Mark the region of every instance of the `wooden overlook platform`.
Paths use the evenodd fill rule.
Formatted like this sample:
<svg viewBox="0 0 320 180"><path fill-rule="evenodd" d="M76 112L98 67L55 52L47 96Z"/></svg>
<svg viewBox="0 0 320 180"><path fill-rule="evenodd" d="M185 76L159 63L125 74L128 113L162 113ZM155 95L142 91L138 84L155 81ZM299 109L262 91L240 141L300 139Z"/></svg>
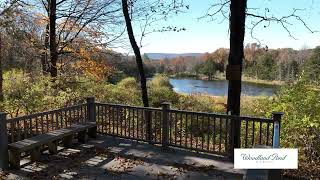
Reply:
<svg viewBox="0 0 320 180"><path fill-rule="evenodd" d="M232 121L240 121L241 126L240 133L240 148L249 148L259 145L273 146L279 140L275 142L273 137L275 128L280 125L281 113L274 113L272 118L261 118L188 111L171 109L169 104L164 103L161 108L150 108L104 103L96 103L93 98L87 98L87 103L10 119L6 119L6 115L2 113L0 117L0 168L5 169L11 169L5 174L6 178L28 178L36 174L45 174L50 177L64 177L77 178L94 177L102 179L106 177L121 178L153 179L155 177L179 179L184 179L190 177L225 179L241 179L245 171L233 170L232 158L234 146L232 142L234 135L230 125ZM27 142L31 139L39 141L30 147ZM60 131L58 138L47 137ZM99 133L98 138L94 140L95 132ZM52 166L57 166L56 171L51 171ZM65 164L60 164L61 158ZM69 132L68 136L62 131ZM94 138L87 139L88 135Z"/></svg>

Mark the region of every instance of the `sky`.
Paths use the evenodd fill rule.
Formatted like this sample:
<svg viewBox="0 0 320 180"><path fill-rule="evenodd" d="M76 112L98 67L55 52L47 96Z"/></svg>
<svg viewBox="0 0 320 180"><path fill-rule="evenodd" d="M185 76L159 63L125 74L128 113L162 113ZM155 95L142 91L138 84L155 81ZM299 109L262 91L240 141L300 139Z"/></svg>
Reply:
<svg viewBox="0 0 320 180"><path fill-rule="evenodd" d="M211 5L221 1L222 0L185 0L185 3L189 5L189 10L171 17L166 21L159 22L151 28L155 28L170 25L187 28L184 32L173 32L153 33L143 38L141 52L144 53L196 53L213 52L220 47L229 48L229 37L228 26L229 22L220 15L216 15L213 20L209 18L198 19L206 14L208 8ZM295 49L310 48L320 45L320 4L320 0L248 0L248 7L250 12L260 15L264 14L266 8L270 9L268 15L279 17L292 14L293 9L302 9L295 13L300 16L312 30L319 32L312 33L304 27L302 23L293 18L288 21L291 25L287 26L294 38L290 37L284 28L278 23L272 23L269 25L266 23L262 23L254 29L253 34L263 46L267 46L270 48L293 48ZM251 36L250 31L251 24L258 19L246 18L246 25L245 44L250 43L259 42ZM268 25L265 29L263 25Z"/></svg>

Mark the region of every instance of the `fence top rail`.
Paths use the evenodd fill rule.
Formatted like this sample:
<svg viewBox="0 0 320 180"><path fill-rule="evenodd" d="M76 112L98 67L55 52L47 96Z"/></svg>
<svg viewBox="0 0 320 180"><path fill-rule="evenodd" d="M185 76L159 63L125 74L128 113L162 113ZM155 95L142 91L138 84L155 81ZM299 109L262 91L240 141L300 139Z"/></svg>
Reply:
<svg viewBox="0 0 320 180"><path fill-rule="evenodd" d="M275 121L271 118L264 118L245 116L238 116L223 114L216 113L202 112L190 111L184 110L170 109L169 112L174 113L183 113L196 115L209 116L219 118L231 119L235 119L245 121L251 121L264 122L271 123ZM31 119L36 117L43 116L55 113L57 113L74 109L88 105L85 103L82 104L74 105L73 106L65 107L57 109L32 114L18 117L7 119L7 123L12 123L17 122L22 120ZM137 106L133 106L120 104L106 103L100 103L98 102L94 104L96 105L105 106L111 106L129 108L139 109L143 110L158 111L162 111L162 109L160 108L147 107Z"/></svg>
<svg viewBox="0 0 320 180"><path fill-rule="evenodd" d="M271 123L275 121L271 118L263 118L257 117L243 116L239 116L223 114L216 113L202 112L191 111L183 110L170 109L169 111L175 113L182 113L198 115L206 116L210 116L218 118L233 119L241 120L246 121L252 121L265 122L269 122Z"/></svg>
<svg viewBox="0 0 320 180"><path fill-rule="evenodd" d="M103 105L108 106L113 106L120 107L129 108L140 109L151 110L156 111L160 111L163 109L159 108L147 107L137 106L133 106L120 104L106 103L96 103L96 105L100 105L105 106Z"/></svg>
<svg viewBox="0 0 320 180"><path fill-rule="evenodd" d="M76 109L87 105L86 103L82 103L84 104L72 105L74 106L65 107L57 109L47 111L31 114L18 117L7 119L7 123L12 123L28 119L37 118L35 117L43 116L55 113L57 113L70 110Z"/></svg>

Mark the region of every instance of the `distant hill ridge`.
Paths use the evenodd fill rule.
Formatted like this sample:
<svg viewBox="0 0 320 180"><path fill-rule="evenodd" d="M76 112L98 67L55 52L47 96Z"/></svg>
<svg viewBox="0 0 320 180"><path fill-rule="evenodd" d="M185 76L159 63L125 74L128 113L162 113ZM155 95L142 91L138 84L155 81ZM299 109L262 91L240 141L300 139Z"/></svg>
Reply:
<svg viewBox="0 0 320 180"><path fill-rule="evenodd" d="M167 58L170 59L175 58L180 56L183 57L191 56L196 57L200 56L204 53L183 53L179 54L173 53L144 53L152 60L158 60Z"/></svg>

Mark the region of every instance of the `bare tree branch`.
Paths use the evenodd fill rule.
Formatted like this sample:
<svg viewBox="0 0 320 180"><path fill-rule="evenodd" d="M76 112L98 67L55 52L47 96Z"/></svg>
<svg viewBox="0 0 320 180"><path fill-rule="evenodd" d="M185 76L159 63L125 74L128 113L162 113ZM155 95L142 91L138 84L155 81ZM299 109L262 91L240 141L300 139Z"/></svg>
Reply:
<svg viewBox="0 0 320 180"><path fill-rule="evenodd" d="M292 13L289 14L284 16L278 17L277 17L273 15L269 15L270 10L267 7L264 11L264 15L260 15L252 12L248 12L248 10L257 10L260 8L247 8L246 16L254 19L251 23L252 27L246 27L250 29L250 34L252 38L256 40L261 44L259 39L254 36L254 29L258 26L263 23L268 23L263 26L266 28L272 23L276 23L280 24L290 37L296 40L295 36L292 33L289 26L294 25L290 22L294 20L295 20L302 24L310 33L315 33L319 31L312 30L310 27L301 16L297 15L297 11L301 11L304 9L293 9ZM205 15L199 18L200 19L207 18L209 17L211 21L215 20L217 20L213 18L216 17L220 12L224 19L228 19L229 17L229 10L230 0L220 0L220 2L212 5L209 7Z"/></svg>

